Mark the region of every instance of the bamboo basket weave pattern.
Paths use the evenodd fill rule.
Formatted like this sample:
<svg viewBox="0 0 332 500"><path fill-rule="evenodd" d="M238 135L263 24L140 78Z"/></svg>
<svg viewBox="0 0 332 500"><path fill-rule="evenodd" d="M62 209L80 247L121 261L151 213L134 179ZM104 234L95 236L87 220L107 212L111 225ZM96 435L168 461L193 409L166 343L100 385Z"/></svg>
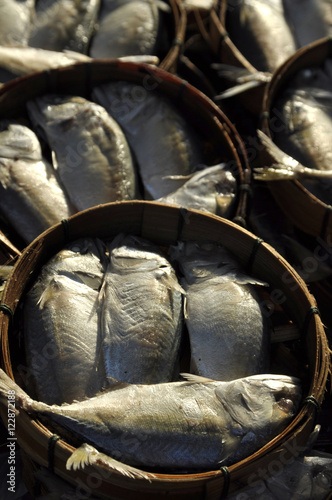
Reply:
<svg viewBox="0 0 332 500"><path fill-rule="evenodd" d="M213 241L222 244L235 255L240 262L253 276L270 284L269 292L271 296L282 293L285 298L283 305L288 315L300 331L305 357L302 362L305 375L303 403L297 415L285 430L258 451L240 462L220 470L191 474L157 474L151 483L143 479L131 479L97 465L76 471L66 471L66 462L73 450L72 446L59 436L55 436L48 428L22 411L16 416L16 432L18 443L33 467L43 466L51 468L58 476L76 486L80 484L91 490L92 478L95 478L95 487L91 493L95 497L133 500L140 496L150 500L162 497L192 500L204 499L215 500L248 484L258 471L269 476L278 464L284 464L300 453L315 425L316 415L325 393L330 365L330 357L327 341L314 299L302 280L291 266L270 246L233 222L219 217L148 201L130 201L101 205L77 214L45 231L23 251L5 288L0 316L1 356L2 367L11 378L17 377L16 338L15 333L19 320L20 304L43 264L69 241L85 236L105 238L111 238L120 232L134 233L166 247L180 240ZM6 425L7 409L1 405L1 415Z"/></svg>

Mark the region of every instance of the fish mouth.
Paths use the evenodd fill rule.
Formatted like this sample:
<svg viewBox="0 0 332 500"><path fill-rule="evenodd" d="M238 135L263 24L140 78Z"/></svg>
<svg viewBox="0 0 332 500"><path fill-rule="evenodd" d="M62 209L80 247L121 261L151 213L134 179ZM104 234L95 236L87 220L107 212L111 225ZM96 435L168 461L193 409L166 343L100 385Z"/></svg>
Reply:
<svg viewBox="0 0 332 500"><path fill-rule="evenodd" d="M277 406L279 410L288 415L291 416L295 415L297 411L302 397L301 384L301 380L295 377L291 377L289 382L284 382L283 386L275 391L274 395Z"/></svg>

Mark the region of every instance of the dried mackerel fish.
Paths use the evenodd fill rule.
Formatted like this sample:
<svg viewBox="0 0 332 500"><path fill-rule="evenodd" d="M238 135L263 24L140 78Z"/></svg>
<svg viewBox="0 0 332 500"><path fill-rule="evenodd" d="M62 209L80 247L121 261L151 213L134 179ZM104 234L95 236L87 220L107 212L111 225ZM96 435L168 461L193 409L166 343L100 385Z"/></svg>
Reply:
<svg viewBox="0 0 332 500"><path fill-rule="evenodd" d="M36 3L36 8L31 29L28 45L32 47L46 49L60 52L66 50L70 50L82 53L87 53L90 40L94 31L97 18L100 6L100 0L44 0Z"/></svg>
<svg viewBox="0 0 332 500"><path fill-rule="evenodd" d="M139 172L143 183L145 199L157 199L167 195L184 184L184 179L173 180L171 176L186 176L193 173L197 166L203 162L202 143L191 126L168 99L151 91L146 90L143 86L124 81L117 81L95 87L93 91L93 97L98 102L116 119L123 129L137 160Z"/></svg>
<svg viewBox="0 0 332 500"><path fill-rule="evenodd" d="M124 56L139 55L152 55L158 52L159 35L161 20L159 13L159 4L162 1L152 0L103 0L99 14L98 21L98 26L91 41L89 55L94 58L116 58Z"/></svg>
<svg viewBox="0 0 332 500"><path fill-rule="evenodd" d="M73 214L75 210L71 205L55 172L51 164L43 157L39 140L35 133L29 128L24 125L2 121L0 125L0 207L5 217L17 232L26 242L30 242L41 233L48 228Z"/></svg>
<svg viewBox="0 0 332 500"><path fill-rule="evenodd" d="M301 70L296 74L275 100L274 111L278 117L278 122L271 141L262 131L258 132L259 138L275 161L270 167L257 168L255 178L261 180L274 180L298 178L306 189L326 204L331 204L332 194L332 186L331 182L332 172L331 164L332 158L331 136L332 132L332 59L328 58L321 67L314 67Z"/></svg>
<svg viewBox="0 0 332 500"><path fill-rule="evenodd" d="M226 21L226 26L231 39L240 51L257 70L273 72L276 68L295 52L297 48L291 29L285 17L283 6L283 0L238 0L228 3L228 7Z"/></svg>
<svg viewBox="0 0 332 500"><path fill-rule="evenodd" d="M47 94L27 102L28 112L35 127L45 138L53 152L53 162L60 178L74 206L80 211L99 204L136 198L137 194L136 174L132 156L128 143L119 125L107 112L103 107L81 97Z"/></svg>
<svg viewBox="0 0 332 500"><path fill-rule="evenodd" d="M189 334L191 353L191 362L190 371L195 374L219 380L231 380L268 371L269 364L270 328L253 285L263 286L267 284L247 275L236 260L224 247L211 243L201 244L189 241L179 243L171 248L170 254L173 264L178 263L183 276L180 282L185 291L185 319Z"/></svg>
<svg viewBox="0 0 332 500"><path fill-rule="evenodd" d="M75 241L59 252L43 266L37 280L27 294L24 301L24 332L28 370L33 380L33 388L38 398L49 404L71 403L75 400L81 400L94 395L102 389L107 383L102 357L100 323L101 306L99 302L99 291L102 283L104 270L106 265L103 244L98 240L87 238Z"/></svg>
<svg viewBox="0 0 332 500"><path fill-rule="evenodd" d="M87 62L91 60L89 57L80 53L72 51L61 52L26 46L25 47L7 46L0 45L0 82L4 83L16 77L31 73L33 72L68 66L78 62Z"/></svg>
<svg viewBox="0 0 332 500"><path fill-rule="evenodd" d="M28 41L31 28L31 25L34 14L35 0L0 0L0 45L7 46L17 46L19 47L28 45Z"/></svg>
<svg viewBox="0 0 332 500"><path fill-rule="evenodd" d="M189 209L196 209L206 211L224 217L228 217L232 210L236 199L237 189L237 184L236 179L232 172L227 168L227 164L223 163L203 168L184 178L185 182L182 186L175 191L157 200L157 201L174 205ZM182 176L172 176L171 179L178 180Z"/></svg>
<svg viewBox="0 0 332 500"><path fill-rule="evenodd" d="M133 383L152 383L167 382L177 378L179 351L183 322L182 297L183 291L178 282L175 272L166 255L158 246L140 237L120 234L108 245L110 262L105 274L103 288L101 292L102 308L103 351L107 376L122 381Z"/></svg>
<svg viewBox="0 0 332 500"><path fill-rule="evenodd" d="M260 448L284 429L290 422L298 410L302 391L299 379L281 375L259 375L227 382L216 381L199 378L199 380L147 385L123 384L88 400L67 405L53 406L32 399L0 369L0 397L7 404L9 390L14 396L17 411L25 411L40 419L46 418L49 426L56 427L57 434L63 435L68 431L79 446L68 459L67 468L80 468L89 463L104 464L126 475L150 479L154 473L141 471L136 467L153 468L178 472L219 469L221 465L228 465L243 459Z"/></svg>

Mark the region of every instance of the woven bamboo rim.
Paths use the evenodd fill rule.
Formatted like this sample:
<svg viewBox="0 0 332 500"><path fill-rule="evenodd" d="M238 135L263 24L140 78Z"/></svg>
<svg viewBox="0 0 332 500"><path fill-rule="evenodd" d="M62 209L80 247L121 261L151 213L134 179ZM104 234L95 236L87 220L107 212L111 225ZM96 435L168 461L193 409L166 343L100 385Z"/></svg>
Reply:
<svg viewBox="0 0 332 500"><path fill-rule="evenodd" d="M24 76L6 84L0 89L0 118L27 118L26 104L28 100L49 92L79 95L90 99L93 88L97 85L111 81L124 80L142 85L147 91L158 92L170 99L181 113L188 119L204 140L212 144L213 148L213 154L221 161L227 162L237 178L238 184L238 192L236 206L233 215L234 220L241 225L246 225L247 208L250 198L249 186L251 181L251 172L247 158L245 146L235 127L225 114L202 92L184 80L162 69L147 64L126 62L118 60L95 60L87 63L78 63L69 67L40 72Z"/></svg>
<svg viewBox="0 0 332 500"><path fill-rule="evenodd" d="M187 17L186 12L180 0L167 0L170 4L172 11L174 26L174 35L171 46L169 50L165 56L160 62L159 67L163 69L172 73L175 73L177 68L179 56L181 55L183 46L185 40L187 23Z"/></svg>
<svg viewBox="0 0 332 500"><path fill-rule="evenodd" d="M247 69L252 74L257 73L257 69L253 66L236 46L229 36L226 27L227 0L217 0L210 12L208 27L206 30L202 23L199 23L200 30L206 41L216 56L217 60L222 63L231 65ZM261 111L262 101L266 84L267 83L263 83L257 87L246 91L237 96L246 107L247 109L255 114L259 114Z"/></svg>
<svg viewBox="0 0 332 500"><path fill-rule="evenodd" d="M312 194L297 180L269 182L269 187L277 203L292 223L308 235L320 238L332 247L332 207L322 202ZM302 69L321 66L325 60L332 55L332 38L326 37L310 44L300 49L280 66L265 89L263 102L260 128L271 138L273 131L273 122L276 118L274 107L277 97L296 73ZM263 151L261 159L268 165L272 160L268 153Z"/></svg>
<svg viewBox="0 0 332 500"><path fill-rule="evenodd" d="M287 261L270 246L245 229L226 219L193 210L187 210L155 202L145 201L129 201L100 205L77 214L45 231L24 250L18 260L4 290L3 301L7 309L0 312L1 361L3 368L10 377L14 378L15 366L10 346L12 339L11 321L17 316L17 308L42 265L67 242L84 236L110 238L121 232L138 234L164 247L174 244L179 240L214 241L222 244L232 252L252 275L269 282L271 287L270 292L285 296L283 304L286 312L299 329L305 351L308 379L305 384L304 401L297 415L287 428L257 452L238 463L217 471L192 474L157 474L151 483L141 479L130 479L100 467L88 467L81 471L66 471L65 464L74 448L62 439L54 441L52 432L38 421L21 412L16 416L16 434L19 445L34 463L51 468L55 473L75 486L84 485L94 495L102 498L137 499L140 495L147 499L156 499L163 494L173 499L220 499L223 493L232 492L279 470L303 450L315 425L317 409L324 398L330 366L330 354L325 333L314 299L303 281ZM5 426L7 421L7 408L2 404L0 410Z"/></svg>

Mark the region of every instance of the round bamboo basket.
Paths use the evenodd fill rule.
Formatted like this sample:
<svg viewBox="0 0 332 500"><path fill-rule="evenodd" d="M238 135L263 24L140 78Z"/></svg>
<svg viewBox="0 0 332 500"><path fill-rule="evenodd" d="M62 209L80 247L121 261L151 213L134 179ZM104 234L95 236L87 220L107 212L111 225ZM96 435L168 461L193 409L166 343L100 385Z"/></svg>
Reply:
<svg viewBox="0 0 332 500"><path fill-rule="evenodd" d="M226 162L237 180L238 188L234 209L230 216L241 225L245 225L248 205L250 198L251 171L249 166L243 141L233 124L223 112L201 91L183 79L161 68L142 63L125 62L120 60L96 60L86 63L78 63L68 67L39 72L24 76L5 84L0 90L0 119L11 119L28 120L26 101L50 93L77 95L93 100L91 93L95 86L112 81L124 80L137 84L138 88L142 87L144 91L159 94L169 99L197 133L211 163L216 162Z"/></svg>
<svg viewBox="0 0 332 500"><path fill-rule="evenodd" d="M194 500L203 499L216 500L279 470L303 450L315 425L317 413L324 397L330 366L330 354L327 341L314 298L295 270L270 246L245 229L229 220L194 210L187 210L151 201L141 201L137 200L100 205L74 215L67 220L49 228L24 249L16 264L4 291L2 309L0 313L1 365L8 375L23 385L22 362L17 336L20 326L20 305L43 264L69 241L85 236L104 238L111 238L120 232L136 234L148 239L165 248L180 240L213 241L223 245L232 252L250 274L269 283L268 291L270 307L279 310L280 306L300 332L301 357L290 366L299 365L303 384L303 402L297 414L287 428L254 454L227 468L194 474L157 474L151 482L141 479L131 479L97 465L76 471L66 471L66 462L74 448L64 439L54 439L53 432L40 422L21 411L16 416L16 433L17 441L29 465L25 477L31 485L31 492L35 488L32 471L41 466L47 467L60 477L88 494L98 498L131 499L144 498L148 500L164 498ZM3 422L7 426L7 406L2 404L0 409Z"/></svg>
<svg viewBox="0 0 332 500"><path fill-rule="evenodd" d="M297 180L268 182L269 187L280 208L294 225L310 236L319 238L331 246L332 242L332 213L331 206L324 203L312 194ZM276 99L287 86L297 72L307 68L321 66L327 58L332 56L332 38L324 38L310 44L298 50L295 54L282 64L274 74L264 93L260 128L272 139L273 133L273 127L280 123L275 106ZM261 153L261 164L268 165L272 163L272 159L264 149Z"/></svg>

